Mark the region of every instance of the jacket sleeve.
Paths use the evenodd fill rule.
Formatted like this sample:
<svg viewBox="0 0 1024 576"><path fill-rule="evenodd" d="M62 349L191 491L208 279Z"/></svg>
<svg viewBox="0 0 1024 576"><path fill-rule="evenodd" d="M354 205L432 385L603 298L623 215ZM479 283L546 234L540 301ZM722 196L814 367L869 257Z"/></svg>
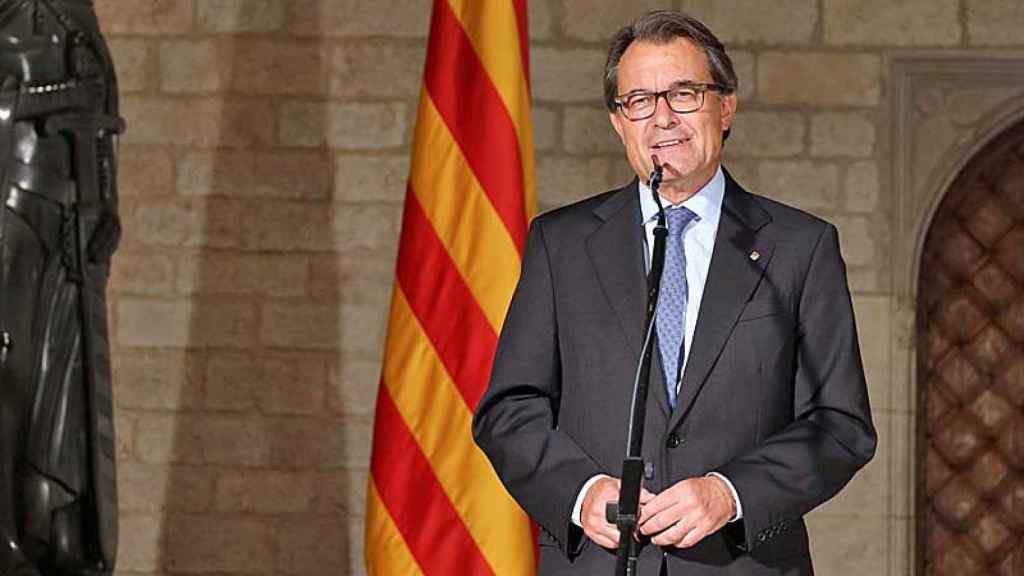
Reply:
<svg viewBox="0 0 1024 576"><path fill-rule="evenodd" d="M766 438L756 448L716 470L733 483L743 504L744 521L726 527L725 534L743 548L749 550L771 539L814 508L834 496L874 455L877 439L871 416L850 296L836 231L832 225L826 224L813 250L799 297L793 391L794 421L778 432Z"/></svg>
<svg viewBox="0 0 1024 576"><path fill-rule="evenodd" d="M541 218L531 225L524 257L521 277L512 300L500 337L488 390L476 409L473 425L474 438L486 454L508 491L549 536L556 540L564 553L571 556L578 553L583 543L582 531L571 522L572 509L579 491L588 479L602 471L569 436L558 430L558 416L561 397L561 377L555 288Z"/></svg>

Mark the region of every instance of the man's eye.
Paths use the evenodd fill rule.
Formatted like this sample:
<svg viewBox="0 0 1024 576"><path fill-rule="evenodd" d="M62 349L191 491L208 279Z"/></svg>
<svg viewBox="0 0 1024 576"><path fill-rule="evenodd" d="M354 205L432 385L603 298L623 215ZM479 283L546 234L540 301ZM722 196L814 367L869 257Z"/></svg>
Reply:
<svg viewBox="0 0 1024 576"><path fill-rule="evenodd" d="M626 106L631 109L641 109L650 105L653 100L653 95L640 94L640 95L631 96L626 102Z"/></svg>
<svg viewBox="0 0 1024 576"><path fill-rule="evenodd" d="M697 98L697 92L691 89L679 89L671 92L669 96L674 102L681 102L685 103L692 102Z"/></svg>

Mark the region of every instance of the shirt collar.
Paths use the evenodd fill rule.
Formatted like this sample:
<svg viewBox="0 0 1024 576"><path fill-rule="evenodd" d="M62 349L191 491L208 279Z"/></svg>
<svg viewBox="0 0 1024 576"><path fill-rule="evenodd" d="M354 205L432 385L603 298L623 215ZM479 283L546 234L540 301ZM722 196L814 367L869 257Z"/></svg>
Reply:
<svg viewBox="0 0 1024 576"><path fill-rule="evenodd" d="M725 190L725 179L721 166L719 166L713 178L702 188L681 204L696 214L698 222L713 226L716 230L719 219ZM656 219L658 212L658 207L647 184L641 181L638 187L642 219L643 224ZM662 196L664 206L669 209L670 203Z"/></svg>

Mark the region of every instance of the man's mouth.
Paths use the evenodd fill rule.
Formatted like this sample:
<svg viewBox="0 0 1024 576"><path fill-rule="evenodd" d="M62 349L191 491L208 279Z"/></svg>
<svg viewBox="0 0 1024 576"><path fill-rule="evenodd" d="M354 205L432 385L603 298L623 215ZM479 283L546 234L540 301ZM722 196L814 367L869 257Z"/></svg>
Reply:
<svg viewBox="0 0 1024 576"><path fill-rule="evenodd" d="M676 146L682 145L685 141L681 139L672 139L670 140L665 140L657 143L651 146L651 148L656 150L668 148Z"/></svg>

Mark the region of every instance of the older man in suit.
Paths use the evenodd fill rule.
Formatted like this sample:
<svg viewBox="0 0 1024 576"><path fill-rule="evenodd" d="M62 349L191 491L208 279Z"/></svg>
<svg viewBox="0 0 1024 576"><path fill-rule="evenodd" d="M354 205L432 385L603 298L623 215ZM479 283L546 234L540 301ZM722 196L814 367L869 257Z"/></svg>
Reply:
<svg viewBox="0 0 1024 576"><path fill-rule="evenodd" d="M657 155L665 173L659 195L666 206L669 233L643 451L646 466L638 534L641 541L640 573L695 576L729 574L805 575L813 573L803 515L836 494L872 456L876 445L848 287L835 227L815 217L743 190L721 166L722 147L737 110L736 77L723 45L701 22L678 12L651 12L615 34L606 64L605 97L611 121L638 178L626 186L540 216L531 225L521 279L505 322L489 388L476 413L473 432L509 491L540 526L540 574L612 574L620 533L605 517L605 504L617 500L633 378L640 355L652 237L658 209L648 184Z"/></svg>

